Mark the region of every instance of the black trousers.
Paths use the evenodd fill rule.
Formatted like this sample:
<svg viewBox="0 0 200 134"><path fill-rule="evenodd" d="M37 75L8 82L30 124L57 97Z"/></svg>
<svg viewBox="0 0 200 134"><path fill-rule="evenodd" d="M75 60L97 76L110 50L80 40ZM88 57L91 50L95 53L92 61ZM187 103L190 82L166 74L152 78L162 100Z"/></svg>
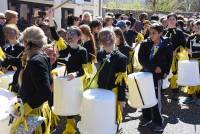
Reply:
<svg viewBox="0 0 200 134"><path fill-rule="evenodd" d="M162 107L161 109L161 96L162 84L162 80L157 80L155 81L154 79L155 90L156 96L158 100L158 103L154 106L150 108L148 108L142 109L142 111L143 119L147 121L151 121L152 120L156 125L160 125L160 127L163 123L162 120L161 111Z"/></svg>

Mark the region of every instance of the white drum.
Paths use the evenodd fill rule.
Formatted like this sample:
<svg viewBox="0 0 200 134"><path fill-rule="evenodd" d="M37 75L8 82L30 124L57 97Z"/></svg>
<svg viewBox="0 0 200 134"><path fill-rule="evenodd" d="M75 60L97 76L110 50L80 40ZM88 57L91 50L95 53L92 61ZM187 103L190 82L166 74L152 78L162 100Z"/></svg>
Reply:
<svg viewBox="0 0 200 134"><path fill-rule="evenodd" d="M111 91L103 89L89 89L83 93L83 100L81 110L81 118L80 129L81 133L86 134L116 134L117 127L116 126L116 103L115 94Z"/></svg>
<svg viewBox="0 0 200 134"><path fill-rule="evenodd" d="M9 115L8 111L9 107L7 106L9 106L9 102L14 98L14 94L13 94L7 90L5 89L0 88L0 134L10 134L10 132L11 124L9 127Z"/></svg>
<svg viewBox="0 0 200 134"><path fill-rule="evenodd" d="M179 61L178 64L178 79L177 81L178 85L185 86L195 86L200 85L199 67L199 65L198 61L192 60L182 60L184 61Z"/></svg>
<svg viewBox="0 0 200 134"><path fill-rule="evenodd" d="M64 74L66 67L64 66L60 66L55 69L53 70L56 72L57 72L58 77L64 76Z"/></svg>
<svg viewBox="0 0 200 134"><path fill-rule="evenodd" d="M54 81L54 105L53 110L55 114L62 116L69 116L76 115L80 114L80 110L82 98L83 86L81 78L76 78L70 81L68 81L66 77L56 77Z"/></svg>
<svg viewBox="0 0 200 134"><path fill-rule="evenodd" d="M13 80L13 78L14 72L9 72L3 75L0 75L0 88L8 89L9 85Z"/></svg>
<svg viewBox="0 0 200 134"><path fill-rule="evenodd" d="M128 102L131 107L136 108L149 108L155 106L157 103L157 99L155 93L155 89L153 80L153 76L152 73L144 72L137 72L139 73L135 73L128 75L128 82L129 94L129 98Z"/></svg>

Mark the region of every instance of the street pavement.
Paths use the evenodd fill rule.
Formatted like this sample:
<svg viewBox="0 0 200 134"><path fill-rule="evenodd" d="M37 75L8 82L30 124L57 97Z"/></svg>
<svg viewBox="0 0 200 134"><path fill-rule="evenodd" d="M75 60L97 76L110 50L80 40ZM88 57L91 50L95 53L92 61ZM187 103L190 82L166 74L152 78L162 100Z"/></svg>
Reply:
<svg viewBox="0 0 200 134"><path fill-rule="evenodd" d="M185 96L181 93L179 97L180 101L171 101L170 96L170 90L167 90L162 97L162 108L163 108L162 112L164 120L164 124L165 128L163 133L157 133L160 134L200 134L200 107L197 107L195 104L185 105L181 103ZM152 131L153 125L154 124L150 124L148 127L142 128L144 127L138 127L141 118L142 118L140 109L136 109L138 110L132 108L127 105L126 108L124 121L120 126L121 129L120 134L157 134ZM61 122L59 125L57 129L53 134L62 134L62 132L65 126L65 118L63 117L61 118Z"/></svg>
<svg viewBox="0 0 200 134"><path fill-rule="evenodd" d="M179 99L181 99L177 102L175 101L171 101L170 96L170 90L168 90L162 97L162 105L163 109L162 112L164 120L164 124L165 128L163 133L161 134L200 134L200 107L198 107L194 104L186 105L182 104L182 102L185 97L183 94L180 94ZM143 127L138 127L139 122L142 116L141 115L141 110L131 109L133 108L127 107L127 112L125 116L125 121L122 125L123 130L122 134L156 134L156 133L152 131L153 125L154 124L150 124L148 127L142 128Z"/></svg>

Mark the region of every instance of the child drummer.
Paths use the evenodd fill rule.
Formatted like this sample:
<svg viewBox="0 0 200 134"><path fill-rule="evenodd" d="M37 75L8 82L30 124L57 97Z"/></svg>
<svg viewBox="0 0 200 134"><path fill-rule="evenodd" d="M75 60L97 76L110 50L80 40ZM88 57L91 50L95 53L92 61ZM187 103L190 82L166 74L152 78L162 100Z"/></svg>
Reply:
<svg viewBox="0 0 200 134"><path fill-rule="evenodd" d="M98 87L99 88L111 90L116 94L117 102L117 109L116 107L117 113L117 122L118 124L122 122L122 113L125 102L125 92L126 84L125 84L127 77L127 71L126 73L127 64L128 60L126 56L119 51L115 49L115 44L116 36L114 32L108 28L105 28L99 32L99 41L102 46L103 50L99 51L97 55L97 60L100 64L100 66L97 71L97 73L95 76L96 80L93 84L92 86L96 88ZM94 84L96 81L96 85Z"/></svg>
<svg viewBox="0 0 200 134"><path fill-rule="evenodd" d="M180 52L180 50L185 48L186 42L185 36L183 32L179 29L177 27L177 15L173 13L170 13L167 17L167 21L168 25L166 30L165 31L165 36L169 38L171 43L172 43L172 48L174 53L173 57L173 61L171 67L171 68L173 75L171 79L170 80L170 87L172 91L172 100L177 101L178 99L178 93L179 91L178 86L176 82L177 78L176 79L177 71L177 63L179 59L176 58L177 52Z"/></svg>
<svg viewBox="0 0 200 134"><path fill-rule="evenodd" d="M138 56L140 64L143 66L143 71L151 72L153 75L154 82L156 95L158 100L158 104L150 108L142 109L142 112L143 118L139 125L139 126L144 127L151 123L152 122L152 120L155 125L153 131L158 132L162 132L163 130L163 120L161 114L161 97L162 79L169 73L172 60L172 55L171 48L169 44L167 39L162 37L163 31L163 27L161 24L155 23L150 27L150 39L145 40L141 45L140 49L139 50Z"/></svg>
<svg viewBox="0 0 200 134"><path fill-rule="evenodd" d="M71 80L84 75L85 74L84 69L84 65L87 64L88 60L87 54L87 50L79 44L79 40L81 39L81 35L82 35L81 31L78 27L74 26L73 26L68 29L67 37L68 43L66 46L64 50L59 51L59 56L58 60L66 65L66 69L65 73L67 73L68 80ZM67 119L66 129L64 130L63 134L73 134L77 133L76 123L75 120L74 115L70 116L68 116ZM48 13L49 15L50 24L51 30L54 34L56 34L54 21L53 19L54 15L54 10L52 9L50 9Z"/></svg>
<svg viewBox="0 0 200 134"><path fill-rule="evenodd" d="M194 23L196 33L194 35L190 36L187 42L187 46L189 53L189 55L190 59L194 60L198 60L199 62L200 58L200 20L199 20ZM189 96L182 102L185 104L190 104L196 102L194 103L198 106L200 106L200 86L194 86L192 87L186 87L185 89L185 93Z"/></svg>

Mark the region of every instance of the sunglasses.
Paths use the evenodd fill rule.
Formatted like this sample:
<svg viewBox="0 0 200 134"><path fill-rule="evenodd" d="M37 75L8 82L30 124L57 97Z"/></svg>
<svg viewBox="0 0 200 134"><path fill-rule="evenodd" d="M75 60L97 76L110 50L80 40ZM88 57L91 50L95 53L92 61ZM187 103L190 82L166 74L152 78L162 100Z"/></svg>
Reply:
<svg viewBox="0 0 200 134"><path fill-rule="evenodd" d="M0 19L4 19L3 20L7 18L0 17Z"/></svg>

